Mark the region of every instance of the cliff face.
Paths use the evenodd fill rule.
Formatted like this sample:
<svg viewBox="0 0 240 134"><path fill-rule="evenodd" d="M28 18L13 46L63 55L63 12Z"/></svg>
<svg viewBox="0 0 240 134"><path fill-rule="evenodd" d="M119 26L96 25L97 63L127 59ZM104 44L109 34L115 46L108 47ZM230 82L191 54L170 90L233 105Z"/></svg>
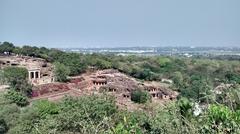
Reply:
<svg viewBox="0 0 240 134"><path fill-rule="evenodd" d="M40 85L35 86L33 93L32 100L40 99L45 98L54 101L60 100L63 96L80 96L105 93L114 96L116 99L116 103L121 107L125 107L128 109L136 108L137 104L133 103L131 100L131 92L135 90L144 90L148 92L152 97L153 102L161 103L161 104L175 99L178 94L170 89L168 85L163 83L157 82L141 82L136 79L126 75L116 70L111 69L107 70L100 70L95 72L89 73L90 72L75 77L71 77L69 83L52 83Z"/></svg>

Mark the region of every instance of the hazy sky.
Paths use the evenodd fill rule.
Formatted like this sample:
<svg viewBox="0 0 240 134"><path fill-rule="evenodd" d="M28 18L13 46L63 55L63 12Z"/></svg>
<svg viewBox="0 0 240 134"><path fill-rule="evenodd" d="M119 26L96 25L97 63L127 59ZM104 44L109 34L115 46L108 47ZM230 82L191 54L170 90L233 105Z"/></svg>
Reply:
<svg viewBox="0 0 240 134"><path fill-rule="evenodd" d="M240 46L240 0L0 0L0 41L8 41L20 45L33 45L53 47L107 47L130 46Z"/></svg>

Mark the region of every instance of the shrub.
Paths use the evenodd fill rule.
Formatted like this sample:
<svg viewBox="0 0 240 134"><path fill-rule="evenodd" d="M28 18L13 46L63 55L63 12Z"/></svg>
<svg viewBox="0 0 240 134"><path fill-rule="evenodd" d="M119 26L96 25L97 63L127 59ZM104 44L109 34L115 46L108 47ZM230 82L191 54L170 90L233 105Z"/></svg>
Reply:
<svg viewBox="0 0 240 134"><path fill-rule="evenodd" d="M69 68L65 66L65 65L58 62L54 64L55 66L55 71L54 69L55 77L56 81L62 82L66 82L67 81L67 77L70 73L70 72Z"/></svg>
<svg viewBox="0 0 240 134"><path fill-rule="evenodd" d="M8 68L4 68L4 76L12 87L15 88L19 81L23 81L27 79L28 73L27 69L18 67L6 67Z"/></svg>
<svg viewBox="0 0 240 134"><path fill-rule="evenodd" d="M33 107L36 108L36 112L39 113L40 116L44 118L45 117L48 115L58 114L59 110L59 109L58 105L54 103L47 100L40 100L33 104Z"/></svg>
<svg viewBox="0 0 240 134"><path fill-rule="evenodd" d="M221 105L211 105L209 111L209 119L211 122L215 122L217 124L221 122L225 122L224 123L229 121L231 120L232 112L227 106Z"/></svg>
<svg viewBox="0 0 240 134"><path fill-rule="evenodd" d="M240 83L240 75L237 74L232 72L227 72L227 74L225 76L226 80L231 83Z"/></svg>
<svg viewBox="0 0 240 134"><path fill-rule="evenodd" d="M32 87L28 82L27 80L28 72L26 68L14 67L6 67L8 68L4 68L4 72L3 74L4 78L5 78L12 88L13 89L17 91L19 91L23 93L28 96L30 95L32 91Z"/></svg>
<svg viewBox="0 0 240 134"><path fill-rule="evenodd" d="M74 133L95 133L98 128L96 126L102 127L103 130L109 129L105 124L105 122L109 123L108 121L110 116L114 115L117 111L117 106L115 105L115 101L113 97L105 96L106 95L101 96L97 96L93 95L94 96L86 96L78 98L66 98L60 105L60 109L59 113L56 117L57 122L59 131L66 131Z"/></svg>
<svg viewBox="0 0 240 134"><path fill-rule="evenodd" d="M136 90L132 92L131 95L131 100L136 103L146 103L146 102L151 100L151 98L150 94L146 91L138 90Z"/></svg>
<svg viewBox="0 0 240 134"><path fill-rule="evenodd" d="M0 118L0 134L3 134L7 132L8 128L6 123L5 120Z"/></svg>
<svg viewBox="0 0 240 134"><path fill-rule="evenodd" d="M203 123L204 124L202 128L201 129L202 132L206 133L239 133L240 129L239 124L239 115L238 111L232 111L231 109L224 105L220 104L213 104L209 107L206 118Z"/></svg>
<svg viewBox="0 0 240 134"><path fill-rule="evenodd" d="M21 93L13 90L11 90L6 93L8 94L5 94L5 97L11 101L13 103L15 103L19 106L24 106L28 105L29 102L28 101L27 97Z"/></svg>
<svg viewBox="0 0 240 134"><path fill-rule="evenodd" d="M181 115L184 117L190 117L192 113L192 105L190 101L186 98L182 97L179 101L178 99L178 103L177 103L180 110Z"/></svg>

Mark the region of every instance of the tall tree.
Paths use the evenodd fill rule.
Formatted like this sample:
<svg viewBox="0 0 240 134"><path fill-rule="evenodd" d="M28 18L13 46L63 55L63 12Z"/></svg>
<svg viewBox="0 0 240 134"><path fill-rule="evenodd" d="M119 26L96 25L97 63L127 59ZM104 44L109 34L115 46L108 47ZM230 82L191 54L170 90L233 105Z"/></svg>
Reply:
<svg viewBox="0 0 240 134"><path fill-rule="evenodd" d="M15 48L13 44L8 42L2 42L4 43L0 44L0 53L2 53L7 52L12 53L14 49Z"/></svg>
<svg viewBox="0 0 240 134"><path fill-rule="evenodd" d="M172 77L175 87L179 89L180 88L185 84L183 84L184 80L183 82L183 76L181 72L174 72L173 77Z"/></svg>
<svg viewBox="0 0 240 134"><path fill-rule="evenodd" d="M24 94L29 96L31 93L32 88L29 84L27 80L28 73L27 69L18 67L6 67L8 68L4 68L4 76L12 88L13 89L20 92L24 93Z"/></svg>
<svg viewBox="0 0 240 134"><path fill-rule="evenodd" d="M54 63L55 67L54 72L55 76L55 80L60 82L64 82L67 81L67 77L70 73L70 72L69 68L65 66L65 65L58 62Z"/></svg>

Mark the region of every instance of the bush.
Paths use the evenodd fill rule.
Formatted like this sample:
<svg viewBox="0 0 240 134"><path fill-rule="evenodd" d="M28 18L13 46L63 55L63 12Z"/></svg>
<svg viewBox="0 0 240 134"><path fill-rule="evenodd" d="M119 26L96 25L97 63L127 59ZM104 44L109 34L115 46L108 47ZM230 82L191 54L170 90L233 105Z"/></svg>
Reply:
<svg viewBox="0 0 240 134"><path fill-rule="evenodd" d="M206 133L239 133L240 129L239 122L239 112L237 111L232 111L231 109L224 105L218 104L213 104L209 107L206 118L203 123L204 124L202 129L201 130L202 132Z"/></svg>
<svg viewBox="0 0 240 134"><path fill-rule="evenodd" d="M54 72L56 81L62 82L66 82L67 81L67 77L70 73L70 72L69 68L65 66L65 65L58 62L53 65L55 65L55 69Z"/></svg>
<svg viewBox="0 0 240 134"><path fill-rule="evenodd" d="M186 98L182 97L179 101L178 99L178 103L177 103L180 110L181 115L184 117L190 117L192 113L192 105L190 101Z"/></svg>
<svg viewBox="0 0 240 134"><path fill-rule="evenodd" d="M0 118L0 134L3 134L7 132L8 128L6 123L5 120Z"/></svg>
<svg viewBox="0 0 240 134"><path fill-rule="evenodd" d="M232 72L227 72L227 75L226 73L225 77L227 81L227 82L234 83L240 83L240 75L238 74L236 74Z"/></svg>
<svg viewBox="0 0 240 134"><path fill-rule="evenodd" d="M146 132L146 130L151 129L149 124L148 117L146 113L141 111L130 111L132 112L122 110L122 111L117 112L113 118L115 122L114 128L111 130L111 134L120 133L120 134L124 133L128 134L133 133L141 134Z"/></svg>
<svg viewBox="0 0 240 134"><path fill-rule="evenodd" d="M221 122L223 122L223 123L231 121L232 112L227 106L221 105L211 105L209 109L209 119L210 121L215 123L217 124Z"/></svg>
<svg viewBox="0 0 240 134"><path fill-rule="evenodd" d="M5 78L12 88L13 89L17 91L19 91L23 93L28 96L30 95L32 91L32 87L28 82L27 80L28 72L26 68L14 67L6 67L8 68L4 68L4 72L3 74L4 78Z"/></svg>
<svg viewBox="0 0 240 134"><path fill-rule="evenodd" d="M4 76L12 87L15 88L19 81L22 81L27 80L28 72L26 68L14 67L6 67L8 68L4 68Z"/></svg>
<svg viewBox="0 0 240 134"><path fill-rule="evenodd" d="M17 124L18 124L18 120L20 113L21 112L19 107L14 103L12 104L0 104L0 118L2 118L6 123L9 129L10 129Z"/></svg>
<svg viewBox="0 0 240 134"><path fill-rule="evenodd" d="M2 45L0 42L0 53L9 52L11 53L14 49L16 47L11 43L7 42L3 42Z"/></svg>
<svg viewBox="0 0 240 134"><path fill-rule="evenodd" d="M5 94L5 97L11 101L13 103L15 103L19 106L25 106L29 104L27 97L21 93L13 90L11 90L6 93L8 94Z"/></svg>
<svg viewBox="0 0 240 134"><path fill-rule="evenodd" d="M146 102L151 100L151 97L149 93L145 91L140 90L136 90L132 92L131 95L131 100L136 103L146 103Z"/></svg>
<svg viewBox="0 0 240 134"><path fill-rule="evenodd" d="M110 129L103 123L107 120L111 119L112 118L107 118L113 115L117 112L117 107L115 104L114 98L113 97L105 96L98 96L92 95L94 96L86 96L78 98L66 98L60 106L60 110L58 115L56 117L57 122L59 131L65 132L80 133L93 133L97 130L96 126L100 125L100 128L101 126L103 130Z"/></svg>
<svg viewBox="0 0 240 134"><path fill-rule="evenodd" d="M37 101L37 102L33 104L33 108L35 108L37 113L43 118L44 118L48 115L58 114L59 110L59 109L58 105L54 103L47 100L41 100Z"/></svg>

